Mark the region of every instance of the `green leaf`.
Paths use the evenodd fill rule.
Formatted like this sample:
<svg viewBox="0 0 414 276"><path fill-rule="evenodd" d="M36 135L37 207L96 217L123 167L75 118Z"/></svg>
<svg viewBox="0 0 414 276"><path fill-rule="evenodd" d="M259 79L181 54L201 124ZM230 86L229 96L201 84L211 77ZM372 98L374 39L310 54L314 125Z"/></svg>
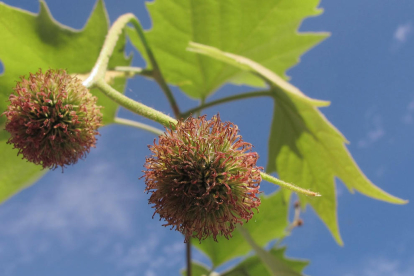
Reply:
<svg viewBox="0 0 414 276"><path fill-rule="evenodd" d="M50 68L64 68L71 74L84 74L89 72L93 67L98 56L108 29L108 20L103 1L98 1L85 27L79 31L62 25L53 19L45 2L40 1L40 14L35 14L0 3L0 59L4 66L4 72L0 77L0 113L4 111L8 104L7 100L20 76L35 72L41 67L44 71ZM17 156L17 150L13 149L11 145L6 145L8 134L3 130L5 117L0 116L0 149L2 160L0 164L0 203L17 192L31 184L47 170L41 171L41 167L29 163ZM113 121L117 105L95 90L90 91L98 97L98 104L103 106L102 112L104 116L103 123L108 124ZM122 65L129 65L130 59L124 58L125 34L118 43L109 66ZM126 78L115 78L113 82L121 92L126 82Z"/></svg>
<svg viewBox="0 0 414 276"><path fill-rule="evenodd" d="M13 149L11 145L5 144L9 137L9 133L3 130L0 130L0 154L1 158L0 165L0 203L6 200L12 195L29 186L42 176L48 170L42 170L41 166L37 166L21 159L21 157L17 157L17 151Z"/></svg>
<svg viewBox="0 0 414 276"><path fill-rule="evenodd" d="M166 79L169 83L179 86L188 96L195 98L205 98L230 79L234 82L258 86L264 86L263 81L225 64L186 52L185 49L190 41L201 43L217 47L225 51L242 55L262 64L281 75L289 68L295 65L299 60L300 55L318 43L326 37L327 33L298 33L297 30L304 18L320 14L321 10L317 8L319 0L262 0L258 1L244 0L158 0L147 4L153 23L153 28L147 32L147 37L157 60ZM141 52L146 57L138 38L131 30L129 34L132 42Z"/></svg>
<svg viewBox="0 0 414 276"><path fill-rule="evenodd" d="M202 264L196 262L192 262L191 264L192 270L192 276L208 276L210 271L210 269L206 266ZM185 269L181 271L181 275L184 276L188 275L187 274L187 270Z"/></svg>
<svg viewBox="0 0 414 276"><path fill-rule="evenodd" d="M259 210L248 223L244 224L243 228L247 230L260 246L264 246L271 240L285 236L285 230L288 225L287 217L288 207L287 203L284 198L282 193L279 191L269 196L262 196ZM216 267L233 258L245 255L252 250L250 246L245 240L238 230L232 233L233 237L228 240L222 237L217 237L218 241L217 243L211 238L201 241L201 243L196 239L193 240L193 245L206 254L211 260L214 267Z"/></svg>
<svg viewBox="0 0 414 276"><path fill-rule="evenodd" d="M320 193L322 197L315 198L298 195L303 206L310 204L329 229L338 243L342 244L337 222L335 184L335 177L340 178L351 192L358 191L363 194L373 198L397 204L403 204L407 202L385 192L369 181L356 164L345 146L346 140L342 134L327 120L317 107L326 106L327 102L312 99L303 94L300 90L266 68L246 58L229 53L223 52L215 48L194 43L190 43L190 50L209 56L236 66L260 77L270 84L270 89L274 92L275 106L269 142L269 157L267 171L272 172L276 171L281 179L307 189ZM287 199L291 193L287 190L283 190Z"/></svg>
<svg viewBox="0 0 414 276"><path fill-rule="evenodd" d="M275 249L272 249L268 252L263 250L268 257L274 265L276 274L272 274L267 270L265 265L257 255L248 258L230 270L222 274L221 276L254 276L258 275L263 276L270 276L274 275L279 276L300 276L303 270L309 263L309 261L301 260L289 259L284 256L286 248L279 248Z"/></svg>

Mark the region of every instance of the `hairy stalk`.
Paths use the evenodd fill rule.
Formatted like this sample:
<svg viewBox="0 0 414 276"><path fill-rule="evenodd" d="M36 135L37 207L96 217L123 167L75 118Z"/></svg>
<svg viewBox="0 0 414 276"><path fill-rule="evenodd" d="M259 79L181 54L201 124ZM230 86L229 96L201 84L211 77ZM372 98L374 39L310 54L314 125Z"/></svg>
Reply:
<svg viewBox="0 0 414 276"><path fill-rule="evenodd" d="M313 192L299 187L276 178L270 175L263 172L261 172L262 179L269 182L280 186L280 187L288 189L293 191L299 193L310 196L316 196L314 197L321 196L319 193Z"/></svg>
<svg viewBox="0 0 414 276"><path fill-rule="evenodd" d="M248 98L270 96L269 97L273 96L274 92L267 90L263 90L265 91L254 91L227 97L223 98L207 103L203 103L200 105L181 114L181 118L186 118L192 114L196 113L202 110L210 107L228 102L229 102Z"/></svg>
<svg viewBox="0 0 414 276"><path fill-rule="evenodd" d="M116 68L115 66L115 71L121 72L125 72L126 76L130 78L135 76L138 75L148 77L153 77L153 71L148 69L144 69L139 67L121 66L117 66Z"/></svg>
<svg viewBox="0 0 414 276"><path fill-rule="evenodd" d="M115 102L121 106L137 114L157 122L163 125L168 128L174 128L177 123L177 120L161 112L147 106L141 103L135 101L127 97L118 91L113 88L102 79L98 79L95 84L96 87L100 89L103 93Z"/></svg>
<svg viewBox="0 0 414 276"><path fill-rule="evenodd" d="M90 88L94 86L97 80L104 79L110 57L112 56L113 51L120 36L125 26L130 22L132 18L136 17L132 14L128 13L121 16L117 19L111 27L107 35L99 56L91 73L87 79L83 82L84 86Z"/></svg>
<svg viewBox="0 0 414 276"><path fill-rule="evenodd" d="M127 119L116 117L114 120L115 123L119 124L133 127L145 130L154 134L159 135L157 136L164 134L164 131L161 130L157 128L150 126L146 124L142 123Z"/></svg>
<svg viewBox="0 0 414 276"><path fill-rule="evenodd" d="M146 39L141 25L137 18L130 12L119 17L114 23L110 29L107 36L97 61L90 75L83 83L87 88L93 87L99 79L103 79L105 75L110 57L111 57L116 44L126 25L130 23L133 25L144 47L152 66L151 75L161 88L169 101L174 113L177 118L180 113L179 109L174 97L161 73L160 69Z"/></svg>

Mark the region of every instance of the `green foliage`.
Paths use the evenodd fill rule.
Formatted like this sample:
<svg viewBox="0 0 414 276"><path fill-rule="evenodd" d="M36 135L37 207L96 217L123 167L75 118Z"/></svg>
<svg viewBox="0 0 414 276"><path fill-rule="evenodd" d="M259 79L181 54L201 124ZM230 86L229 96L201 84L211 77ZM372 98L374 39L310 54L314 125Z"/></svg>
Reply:
<svg viewBox="0 0 414 276"><path fill-rule="evenodd" d="M108 29L108 22L105 8L102 1L98 1L95 8L83 30L77 31L60 24L53 19L45 2L41 1L39 14L34 14L0 3L0 39L1 43L0 52L0 58L6 71L0 76L0 113L6 109L8 96L13 92L13 88L20 75L27 75L31 72L36 72L41 67L44 71L50 68L64 68L71 74L85 74L89 72L95 63L100 51ZM3 115L0 119L0 149L3 162L0 167L0 203L4 200L31 184L46 171L40 171L41 167L29 163L17 156L17 150L13 150L11 145L6 145L8 134L3 129L5 119ZM98 105L104 106L102 112L104 116L103 123L108 124L112 122L116 112L117 105L95 88L92 93L98 96ZM110 66L121 65L127 65L131 62L124 57L125 36L118 42L115 53L110 62ZM119 77L113 80L115 88L123 91L127 79Z"/></svg>
<svg viewBox="0 0 414 276"><path fill-rule="evenodd" d="M280 75L284 76L286 70L298 62L299 56L326 37L327 33L297 33L297 29L304 18L319 15L322 11L316 8L320 0L262 0L258 1L244 0L229 0L223 1L209 0L184 1L180 0L159 0L147 4L153 23L153 28L147 32L147 37L164 75L168 82L178 86L189 96L195 98L206 98L227 81L258 86L263 86L264 82L247 74L238 69L205 57L192 54L185 51L188 43L192 41L220 48L221 50L245 56L265 66ZM144 53L141 45L135 33L129 32L133 44Z"/></svg>
<svg viewBox="0 0 414 276"><path fill-rule="evenodd" d="M258 214L256 211L253 218L247 223L243 225L243 228L247 230L250 234L260 246L264 246L271 240L285 236L285 229L288 224L287 218L288 206L283 196L282 192L279 191L269 196L262 196L260 208ZM231 239L228 240L222 237L218 237L218 242L216 242L211 238L205 240L200 242L196 239L193 240L193 245L206 254L211 260L214 267L216 267L233 258L245 255L252 249L243 237L239 231L234 231Z"/></svg>
<svg viewBox="0 0 414 276"><path fill-rule="evenodd" d="M209 269L205 266L203 264L195 263L197 262L193 262L191 263L192 271L192 276L208 276L209 274ZM182 270L181 273L182 276L186 276L187 274L187 270L185 269L186 270Z"/></svg>
<svg viewBox="0 0 414 276"><path fill-rule="evenodd" d="M6 143L9 137L9 133L1 129L0 134L0 155L2 159L0 170L0 202L4 201L12 195L16 193L35 182L39 178L47 171L42 169L42 167L35 165L31 163L27 162L16 156L17 152L15 149L14 151L12 147Z"/></svg>
<svg viewBox="0 0 414 276"><path fill-rule="evenodd" d="M215 48L194 43L190 43L190 50L212 57L259 76L270 85L270 90L274 92L275 108L269 142L269 158L267 172L276 171L281 179L294 183L303 188L313 190L323 195L319 198L313 198L299 195L302 204L309 203L328 227L338 243L342 245L337 222L335 186L334 177L340 178L352 193L354 189L368 196L393 203L404 205L405 201L388 194L370 182L358 167L345 146L346 140L343 136L323 115L317 108L321 106L326 106L327 102L311 99L304 95L301 91L261 65L246 58L229 53L223 52ZM283 190L288 199L291 191Z"/></svg>
<svg viewBox="0 0 414 276"><path fill-rule="evenodd" d="M328 102L311 99L286 81L285 71L297 63L301 55L326 37L327 33L298 33L297 29L305 18L320 14L321 10L317 9L319 0L191 0L158 0L147 5L153 21L153 28L145 33L167 83L179 86L188 96L199 99L205 99L227 82L263 87L267 85L275 105L270 133L267 172L277 172L281 179L322 194L318 199L299 195L302 207L310 204L327 226L338 243L342 244L337 221L335 186L335 178L339 178L351 192L355 190L370 197L402 205L405 201L388 194L377 187L362 173L346 148L346 139L323 115L318 108L329 105ZM108 30L108 22L103 1L99 0L84 29L77 31L57 23L51 16L45 3L41 0L39 14L34 14L0 3L0 58L6 70L0 77L0 112L6 109L7 99L19 75L26 75L39 69L64 68L70 73L85 78L95 64ZM211 259L214 268L236 257L245 256L253 249L256 255L248 257L235 267L226 272L221 276L252 275L299 276L308 262L285 259L285 248L274 248L268 251L261 248L274 239L283 238L288 224L288 209L291 191L281 190L269 196L262 196L260 210L248 223L234 231L232 239L218 238L218 243L208 239L194 245ZM0 165L0 203L38 179L46 171L21 159L11 145L6 144L9 134L3 130L5 118L0 116L0 154L3 161ZM98 104L103 106L103 124L113 124L118 105L96 89L91 92L98 97ZM109 63L109 69L130 64L131 59L124 56L126 34L122 32ZM123 92L127 80L122 73L111 71L106 74L106 81L117 90ZM135 30L128 28L126 32L137 49L148 59ZM201 264L193 263L192 268L194 276L207 275L211 270ZM161 76L148 66L147 76ZM186 50L191 40L190 48L191 52Z"/></svg>
<svg viewBox="0 0 414 276"><path fill-rule="evenodd" d="M220 276L254 276L258 275L263 276L270 276L274 275L281 276L300 276L304 268L308 265L309 261L289 259L284 256L286 248L272 248L269 252L265 252L273 263L277 272L274 274L269 273L265 265L261 260L258 255L251 256L243 261L235 267L224 273Z"/></svg>

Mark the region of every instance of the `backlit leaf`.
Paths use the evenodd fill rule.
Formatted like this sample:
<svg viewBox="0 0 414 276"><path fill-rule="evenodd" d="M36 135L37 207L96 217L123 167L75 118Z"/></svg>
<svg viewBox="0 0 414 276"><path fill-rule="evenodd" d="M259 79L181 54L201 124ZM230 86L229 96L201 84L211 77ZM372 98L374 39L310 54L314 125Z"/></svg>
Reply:
<svg viewBox="0 0 414 276"><path fill-rule="evenodd" d="M320 14L321 10L317 8L319 0L210 0L158 0L147 3L154 27L147 32L147 37L163 73L168 82L178 86L189 96L195 98L205 98L210 95L223 84L230 80L234 82L258 86L263 86L264 82L233 67L202 56L198 56L185 51L188 43L192 41L217 47L225 51L245 56L265 66L283 76L286 70L297 63L301 54L318 43L326 37L327 33L298 33L297 29L304 18ZM130 35L133 43L146 57L138 37L131 30Z"/></svg>

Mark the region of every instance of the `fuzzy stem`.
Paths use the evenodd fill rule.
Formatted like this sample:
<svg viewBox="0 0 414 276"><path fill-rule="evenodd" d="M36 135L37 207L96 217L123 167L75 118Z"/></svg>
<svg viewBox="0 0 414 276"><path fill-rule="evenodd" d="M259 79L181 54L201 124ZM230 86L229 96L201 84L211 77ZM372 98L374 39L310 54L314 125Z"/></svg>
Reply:
<svg viewBox="0 0 414 276"><path fill-rule="evenodd" d="M111 27L107 35L99 56L91 73L87 79L82 83L88 88L93 87L98 79L103 79L105 75L110 57L112 56L113 51L122 32L124 28L135 16L130 13L121 16L117 19Z"/></svg>
<svg viewBox="0 0 414 276"><path fill-rule="evenodd" d="M121 66L116 66L115 69L115 71L121 72L125 72L128 77L134 77L135 75L139 75L147 77L153 77L153 72L152 70L144 69L139 67Z"/></svg>
<svg viewBox="0 0 414 276"><path fill-rule="evenodd" d="M216 100L208 103L204 103L194 108L187 111L182 114L181 115L182 118L186 118L192 114L193 114L199 111L210 107L228 102L249 98L258 97L269 96L273 96L274 92L267 90L263 90L265 91L254 91L227 97Z"/></svg>
<svg viewBox="0 0 414 276"><path fill-rule="evenodd" d="M310 196L314 196L316 197L321 196L319 193L313 192L309 190L304 189L294 185L281 180L274 177L263 172L261 172L261 175L262 179L269 182L280 186L280 187L288 189L293 191L299 193Z"/></svg>
<svg viewBox="0 0 414 276"><path fill-rule="evenodd" d="M163 76L145 36L142 26L136 17L130 12L119 17L110 28L97 61L90 75L83 83L88 88L93 87L99 79L103 79L108 66L108 63L119 38L127 24L131 23L134 27L144 47L152 66L152 76L162 89L170 104L176 117L178 117L180 113L179 109L174 97L167 84Z"/></svg>
<svg viewBox="0 0 414 276"><path fill-rule="evenodd" d="M174 128L177 123L177 120L161 112L147 106L141 103L135 101L127 97L113 88L102 79L98 79L95 84L97 88L98 88L107 96L115 102L121 106L135 113L152 120L157 122L163 125L168 128Z"/></svg>
<svg viewBox="0 0 414 276"><path fill-rule="evenodd" d="M159 129L142 123L135 121L116 117L114 120L115 123L119 124L133 127L145 130L154 134L159 135L157 136L164 134L164 131L163 131Z"/></svg>

